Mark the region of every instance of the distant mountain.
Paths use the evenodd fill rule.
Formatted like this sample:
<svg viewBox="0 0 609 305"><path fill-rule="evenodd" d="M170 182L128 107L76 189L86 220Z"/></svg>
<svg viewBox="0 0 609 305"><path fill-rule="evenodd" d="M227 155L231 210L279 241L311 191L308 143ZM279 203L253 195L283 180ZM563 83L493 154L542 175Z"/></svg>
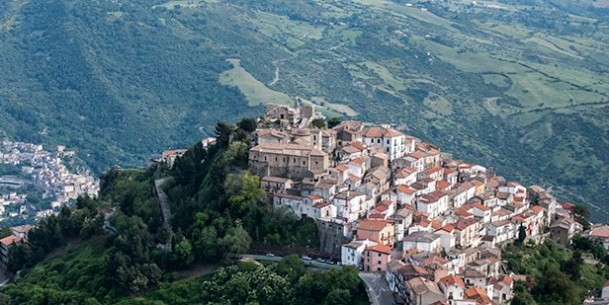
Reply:
<svg viewBox="0 0 609 305"><path fill-rule="evenodd" d="M541 181L567 199L600 207L593 220L609 219L605 209L609 192L609 69L609 8L607 1L528 0L491 2L354 0L350 1L229 0L155 1L142 0L106 1L58 0L40 1L6 0L0 4L0 128L5 135L18 140L52 143L68 143L99 170L113 164L135 164L165 148L183 146L211 131L217 120L261 113L260 102L290 103L288 96L298 96L319 106L330 115L351 115L366 121L393 123L472 162L477 161L496 168L500 174L528 183Z"/></svg>

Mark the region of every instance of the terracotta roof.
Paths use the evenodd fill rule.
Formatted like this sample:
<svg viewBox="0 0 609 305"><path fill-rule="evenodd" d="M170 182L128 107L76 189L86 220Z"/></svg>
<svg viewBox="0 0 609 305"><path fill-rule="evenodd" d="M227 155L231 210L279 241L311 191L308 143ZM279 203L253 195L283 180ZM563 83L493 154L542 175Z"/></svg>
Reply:
<svg viewBox="0 0 609 305"><path fill-rule="evenodd" d="M449 182L444 180L441 180L436 182L436 189L439 190L446 190L450 187L450 183Z"/></svg>
<svg viewBox="0 0 609 305"><path fill-rule="evenodd" d="M457 276L449 275L440 279L440 282L446 286L451 286L455 285L465 288L465 285L461 277Z"/></svg>
<svg viewBox="0 0 609 305"><path fill-rule="evenodd" d="M543 210L544 209L540 206L536 205L530 207L530 210L538 214L542 212Z"/></svg>
<svg viewBox="0 0 609 305"><path fill-rule="evenodd" d="M472 214L468 212L463 208L459 208L455 210L454 209L454 214L458 216L465 217L471 217L472 215Z"/></svg>
<svg viewBox="0 0 609 305"><path fill-rule="evenodd" d="M386 226L391 225L388 221L380 220L374 220L366 219L361 221L357 228L359 230L375 231L379 231L385 228Z"/></svg>
<svg viewBox="0 0 609 305"><path fill-rule="evenodd" d="M351 163L353 163L357 165L361 165L364 164L365 160L365 158L361 157L359 158L357 158L351 161Z"/></svg>
<svg viewBox="0 0 609 305"><path fill-rule="evenodd" d="M318 202L313 205L313 208L320 209L327 206L332 205L328 202Z"/></svg>
<svg viewBox="0 0 609 305"><path fill-rule="evenodd" d="M609 226L604 225L602 226L601 226L594 228L590 231L590 235L596 237L605 238L609 238Z"/></svg>
<svg viewBox="0 0 609 305"><path fill-rule="evenodd" d="M356 142L352 142L350 146L352 146L360 150L361 151L365 150L366 148L364 144L358 141L354 141Z"/></svg>
<svg viewBox="0 0 609 305"><path fill-rule="evenodd" d="M478 287L473 287L466 290L465 291L465 295L467 299L477 300L477 304L484 304L484 305L488 304L492 304L491 300L488 296L485 290L482 289Z"/></svg>
<svg viewBox="0 0 609 305"><path fill-rule="evenodd" d="M306 197L312 200L317 200L324 199L320 196L316 195L310 195Z"/></svg>
<svg viewBox="0 0 609 305"><path fill-rule="evenodd" d="M416 192L413 189L405 185L400 185L397 187L397 191L403 193L410 195L414 194Z"/></svg>
<svg viewBox="0 0 609 305"><path fill-rule="evenodd" d="M339 165L336 167L335 168L337 171L342 172L348 171L349 168L346 165L342 164L340 165Z"/></svg>
<svg viewBox="0 0 609 305"><path fill-rule="evenodd" d="M452 232L454 230L454 226L451 224L447 224L440 229L443 230L447 232Z"/></svg>
<svg viewBox="0 0 609 305"><path fill-rule="evenodd" d="M472 225L478 222L476 219L472 218L466 218L460 220L455 224L455 228L459 230L463 230Z"/></svg>
<svg viewBox="0 0 609 305"><path fill-rule="evenodd" d="M438 230L438 229L442 228L442 223L438 220L432 220L431 225L434 230Z"/></svg>
<svg viewBox="0 0 609 305"><path fill-rule="evenodd" d="M14 235L11 235L4 238L0 239L0 243L1 243L6 246L9 246L15 243L21 242L22 238Z"/></svg>
<svg viewBox="0 0 609 305"><path fill-rule="evenodd" d="M489 211L490 209L490 208L483 205L477 202L472 205L472 206L479 209L483 211Z"/></svg>
<svg viewBox="0 0 609 305"><path fill-rule="evenodd" d="M382 127L380 126L372 126L370 127L364 128L364 129L362 133L363 137L372 138L390 137L394 137L403 136L403 134L395 129Z"/></svg>
<svg viewBox="0 0 609 305"><path fill-rule="evenodd" d="M430 175L432 174L443 170L443 168L438 166L439 167L435 167L427 169L424 172L425 174Z"/></svg>
<svg viewBox="0 0 609 305"><path fill-rule="evenodd" d="M391 249L390 247L385 245L380 244L375 246L369 247L366 248L365 251L371 251L385 254L390 255L391 253Z"/></svg>

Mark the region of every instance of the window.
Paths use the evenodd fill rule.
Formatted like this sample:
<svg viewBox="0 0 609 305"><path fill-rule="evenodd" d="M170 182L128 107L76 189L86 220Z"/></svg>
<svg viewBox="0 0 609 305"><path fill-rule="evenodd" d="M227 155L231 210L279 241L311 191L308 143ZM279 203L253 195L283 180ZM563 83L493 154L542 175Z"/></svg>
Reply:
<svg viewBox="0 0 609 305"><path fill-rule="evenodd" d="M306 161L303 161L303 165L306 165Z"/></svg>
<svg viewBox="0 0 609 305"><path fill-rule="evenodd" d="M387 146L388 145L390 145L390 141L388 138L386 141Z"/></svg>
<svg viewBox="0 0 609 305"><path fill-rule="evenodd" d="M267 161L267 156L264 156L264 161Z"/></svg>
<svg viewBox="0 0 609 305"><path fill-rule="evenodd" d="M379 143L381 143L381 139L379 139L381 138L377 139L377 143L381 144Z"/></svg>
<svg viewBox="0 0 609 305"><path fill-rule="evenodd" d="M383 255L380 253L378 253L378 256L381 257ZM380 264L380 261L379 262Z"/></svg>
<svg viewBox="0 0 609 305"><path fill-rule="evenodd" d="M278 161L278 159L279 158L275 157L275 161Z"/></svg>

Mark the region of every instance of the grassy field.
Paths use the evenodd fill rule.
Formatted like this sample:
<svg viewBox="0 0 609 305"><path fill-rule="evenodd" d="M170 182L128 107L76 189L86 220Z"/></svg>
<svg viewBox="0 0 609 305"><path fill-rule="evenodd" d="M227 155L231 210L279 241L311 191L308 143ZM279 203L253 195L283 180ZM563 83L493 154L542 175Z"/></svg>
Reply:
<svg viewBox="0 0 609 305"><path fill-rule="evenodd" d="M249 106L256 106L262 104L276 104L291 105L293 104L292 99L286 94L269 89L265 84L258 80L243 68L241 67L239 59L227 59L233 66L233 68L220 74L219 80L222 84L236 87L246 96Z"/></svg>

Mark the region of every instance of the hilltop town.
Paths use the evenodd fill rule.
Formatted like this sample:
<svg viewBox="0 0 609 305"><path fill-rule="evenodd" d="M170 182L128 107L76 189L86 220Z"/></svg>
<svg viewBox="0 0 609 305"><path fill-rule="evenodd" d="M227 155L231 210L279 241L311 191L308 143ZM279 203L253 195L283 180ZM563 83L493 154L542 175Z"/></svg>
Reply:
<svg viewBox="0 0 609 305"><path fill-rule="evenodd" d="M439 147L385 125L367 125L358 121L344 121L328 128L311 127L311 123L321 116L315 113L313 106L294 107L270 105L253 138L249 154L249 170L261 177L261 188L268 192L275 208L284 209L299 217L311 217L319 227L322 255L338 259L342 265L353 265L365 272L382 273L390 289L407 304L506 304L513 296L513 282L524 277L511 273L502 263L500 246L514 241L536 243L552 238L558 245L569 246L572 237L584 229L574 216L574 204L560 203L548 192L538 185L526 186L498 175L491 168L454 159Z"/></svg>
<svg viewBox="0 0 609 305"><path fill-rule="evenodd" d="M0 164L11 166L19 171L17 175L0 175L0 216L0 221L19 218L26 222L30 218L43 218L54 213L58 208L81 195L87 194L92 197L96 197L99 191L99 181L86 171L82 173L75 173L68 168L63 160L75 155L74 151L65 150L64 146L57 146L56 150L51 152L43 149L42 145L4 140L0 147ZM28 197L30 194L25 189L29 186L33 186L33 190L40 193L40 200L49 203L37 208L32 205Z"/></svg>

